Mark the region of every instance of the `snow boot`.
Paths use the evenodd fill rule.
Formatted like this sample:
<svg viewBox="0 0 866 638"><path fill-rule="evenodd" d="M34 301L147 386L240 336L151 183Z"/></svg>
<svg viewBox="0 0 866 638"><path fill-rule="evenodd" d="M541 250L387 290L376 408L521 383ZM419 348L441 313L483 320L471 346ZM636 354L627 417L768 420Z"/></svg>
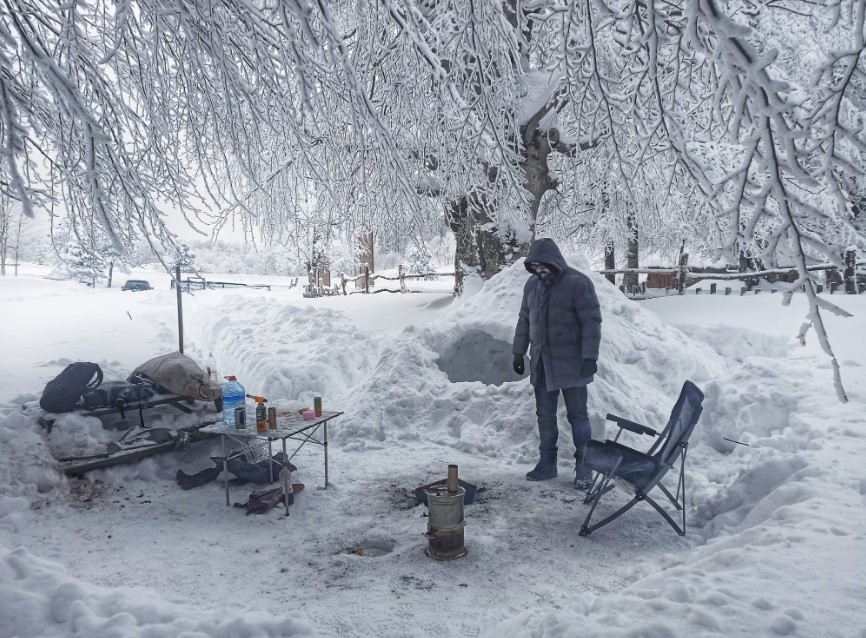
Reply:
<svg viewBox="0 0 866 638"><path fill-rule="evenodd" d="M540 481L549 480L557 477L558 473L556 463L556 458L542 457L533 470L532 470L526 474L526 479L530 481Z"/></svg>
<svg viewBox="0 0 866 638"><path fill-rule="evenodd" d="M576 464L575 470L574 489L581 491L585 491L589 490L593 482L593 471L588 468L583 467L582 462L578 461Z"/></svg>

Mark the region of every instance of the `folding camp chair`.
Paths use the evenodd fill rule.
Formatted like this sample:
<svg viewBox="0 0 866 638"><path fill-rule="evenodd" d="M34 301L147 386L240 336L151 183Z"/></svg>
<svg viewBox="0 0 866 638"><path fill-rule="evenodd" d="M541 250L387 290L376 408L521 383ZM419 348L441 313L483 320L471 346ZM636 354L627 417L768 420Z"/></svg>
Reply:
<svg viewBox="0 0 866 638"><path fill-rule="evenodd" d="M608 413L606 418L618 424L620 429L614 439L603 442L590 440L585 448L583 464L595 473L592 484L584 502L593 504L578 534L585 536L614 520L641 501L649 503L681 536L685 536L686 524L685 504L686 494L684 471L688 441L702 411L703 393L690 381L686 381L665 428L661 433L651 428ZM629 502L601 521L590 526L590 521L602 495L618 487L634 495ZM639 434L646 434L658 438L645 454L617 442L624 429ZM682 515L682 526L678 525L667 511L649 495L656 487ZM680 468L676 494L672 493L661 481L678 460Z"/></svg>

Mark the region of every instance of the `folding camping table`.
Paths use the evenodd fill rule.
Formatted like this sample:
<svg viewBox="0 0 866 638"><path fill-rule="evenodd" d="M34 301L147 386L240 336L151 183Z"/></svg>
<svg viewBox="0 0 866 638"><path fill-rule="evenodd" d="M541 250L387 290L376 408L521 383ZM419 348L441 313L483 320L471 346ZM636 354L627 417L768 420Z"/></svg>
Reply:
<svg viewBox="0 0 866 638"><path fill-rule="evenodd" d="M239 429L221 422L201 428L199 432L206 434L221 435L224 462L223 470L226 499L226 506L230 505L229 484L227 466L228 460L253 452L257 443L267 442L268 460L272 459L272 441L280 440L282 445L284 468L306 443L323 446L324 455L324 489L328 487L328 422L344 413L342 412L324 412L321 416L309 421L303 420L299 414L293 414L277 417L278 428L257 433L255 426ZM287 454L287 441L298 442L291 455ZM227 442L237 443L238 447L228 450ZM270 480L274 483L273 468L271 463L270 468ZM288 495L286 495L286 507L288 511ZM321 428L321 438L317 437Z"/></svg>

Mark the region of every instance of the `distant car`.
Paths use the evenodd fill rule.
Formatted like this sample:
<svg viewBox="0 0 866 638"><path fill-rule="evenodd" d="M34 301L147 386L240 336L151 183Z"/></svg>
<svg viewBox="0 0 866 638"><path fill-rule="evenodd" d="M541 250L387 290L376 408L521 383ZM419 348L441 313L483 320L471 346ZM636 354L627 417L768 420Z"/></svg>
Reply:
<svg viewBox="0 0 866 638"><path fill-rule="evenodd" d="M144 280L127 280L120 289L124 291L128 290L135 291L152 290L152 287L148 281Z"/></svg>

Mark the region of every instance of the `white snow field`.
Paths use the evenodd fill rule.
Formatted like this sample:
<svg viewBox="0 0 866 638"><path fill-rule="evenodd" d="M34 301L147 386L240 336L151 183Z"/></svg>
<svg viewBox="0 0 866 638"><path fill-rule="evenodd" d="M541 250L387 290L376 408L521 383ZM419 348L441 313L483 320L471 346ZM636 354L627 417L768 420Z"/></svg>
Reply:
<svg viewBox="0 0 866 638"><path fill-rule="evenodd" d="M327 408L346 412L330 428L330 486L324 490L321 448L301 450L295 480L306 484L286 518L280 508L255 516L225 505L221 481L183 492L174 482L175 473L210 467L218 441L89 474L85 480L64 478L54 458L97 451L121 434L94 418L62 415L49 433L38 424L38 399L44 385L72 360L96 361L110 379L123 378L140 362L178 347L175 297L164 274L132 273L155 284L153 292L130 293L26 276L0 278L2 354L0 385L0 636L174 637L397 636L583 637L604 636L830 636L866 638L863 574L866 570L866 338L866 297L833 296L854 318L827 318L850 402L837 401L827 360L811 334L804 348L794 339L807 309L800 295L784 308L779 295L731 296L690 295L634 303L593 274L604 318L600 372L588 391L594 438L612 435L603 418L609 411L655 427L663 425L684 380L691 379L705 392L704 410L687 453L688 535L682 539L644 503L585 539L577 533L588 508L571 486L573 449L562 410L559 479L529 484L524 478L537 456L532 387L510 371L510 344L526 273L521 260L471 296L451 302L450 281L423 282L429 292L303 299L299 289L205 291L183 296L186 352L203 363L212 352L222 374L236 374L247 389L282 407L301 407L320 394ZM467 557L442 563L425 556L426 508L414 505L413 488L444 477L449 463L458 464L463 479L487 489L465 511ZM164 411L155 411L150 424L178 427L197 417ZM626 496L615 492L600 504L601 512L613 510ZM633 435L625 441L646 448L652 442ZM244 500L245 488L235 487L232 500ZM587 262L574 255L568 261L585 270Z"/></svg>

